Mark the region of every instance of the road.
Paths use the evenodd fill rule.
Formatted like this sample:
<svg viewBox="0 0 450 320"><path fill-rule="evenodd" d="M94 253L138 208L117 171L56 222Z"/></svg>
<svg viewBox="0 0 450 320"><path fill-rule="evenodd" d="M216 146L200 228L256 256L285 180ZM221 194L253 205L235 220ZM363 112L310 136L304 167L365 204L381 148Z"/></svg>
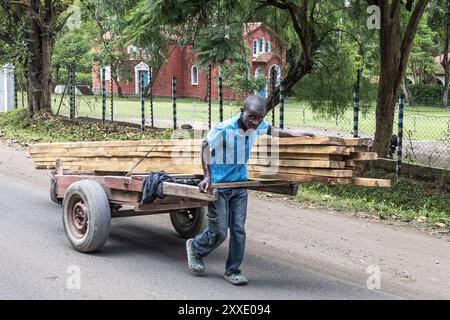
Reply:
<svg viewBox="0 0 450 320"><path fill-rule="evenodd" d="M0 144L0 299L246 299L381 299L450 298L450 245L448 241L424 234L403 226L394 226L335 213L301 208L290 204L284 199L267 199L256 193L250 194L247 227L247 249L242 271L251 280L246 287L233 287L222 278L227 254L227 245L223 245L205 259L208 273L204 276L196 276L190 273L186 264L185 241L175 233L166 214L152 216L114 219L109 240L102 251L94 254L82 254L72 249L64 233L61 216L61 207L49 200L48 191L49 171L34 170L31 159L27 158L26 152ZM368 289L367 282L377 267L380 272L380 289Z"/></svg>

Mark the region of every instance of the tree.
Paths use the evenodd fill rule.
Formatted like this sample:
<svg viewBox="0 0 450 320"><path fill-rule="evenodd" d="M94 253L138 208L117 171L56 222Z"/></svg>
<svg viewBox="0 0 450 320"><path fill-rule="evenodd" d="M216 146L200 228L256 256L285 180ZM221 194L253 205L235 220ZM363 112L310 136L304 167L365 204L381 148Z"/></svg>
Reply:
<svg viewBox="0 0 450 320"><path fill-rule="evenodd" d="M26 57L26 73L28 93L28 103L30 111L34 114L43 111L51 111L51 57L55 36L63 27L70 15L66 11L73 1L69 0L54 1L50 0L36 0L14 1L0 0L0 40Z"/></svg>
<svg viewBox="0 0 450 320"><path fill-rule="evenodd" d="M395 105L398 91L405 75L408 59L411 51L414 38L417 32L420 21L428 3L428 0L407 0L405 6L401 0L366 0L369 5L377 5L380 9L380 19L381 27L379 31L380 59L380 75L378 87L376 114L376 127L373 150L381 157L386 156L391 139L393 128ZM401 20L402 13L408 12L408 17L406 21L406 26L402 29Z"/></svg>

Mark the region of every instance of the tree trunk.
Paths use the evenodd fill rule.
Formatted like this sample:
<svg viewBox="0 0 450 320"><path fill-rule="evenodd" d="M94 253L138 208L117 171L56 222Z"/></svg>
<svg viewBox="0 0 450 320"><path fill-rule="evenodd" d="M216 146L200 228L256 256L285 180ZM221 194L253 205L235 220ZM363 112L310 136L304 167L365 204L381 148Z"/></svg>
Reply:
<svg viewBox="0 0 450 320"><path fill-rule="evenodd" d="M51 112L51 56L52 42L50 38L44 33L33 19L29 19L29 26L27 43L29 51L28 64L28 96L29 110L34 114L45 111Z"/></svg>
<svg viewBox="0 0 450 320"><path fill-rule="evenodd" d="M446 16L445 35L445 39L444 52L442 64L444 71L445 76L444 81L443 94L442 107L447 108L448 106L448 99L449 81L450 65L448 60L449 46L449 41L450 25L448 19L450 19L449 14L449 1L447 1Z"/></svg>
<svg viewBox="0 0 450 320"><path fill-rule="evenodd" d="M387 0L380 1L381 7L380 51L381 60L380 63L380 75L377 99L376 116L376 128L373 149L381 158L387 155L393 131L393 125L396 96L405 75L406 68L413 41L417 31L418 25L429 0L419 0L416 5L411 15L402 38L400 23L401 6L399 1L394 0L390 6Z"/></svg>

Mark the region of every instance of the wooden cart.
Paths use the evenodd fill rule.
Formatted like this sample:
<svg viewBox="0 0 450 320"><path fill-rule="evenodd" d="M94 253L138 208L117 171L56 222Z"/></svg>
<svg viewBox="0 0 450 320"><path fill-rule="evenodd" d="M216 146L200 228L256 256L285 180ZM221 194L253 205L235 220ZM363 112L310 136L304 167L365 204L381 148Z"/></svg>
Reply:
<svg viewBox="0 0 450 320"><path fill-rule="evenodd" d="M112 218L165 213L169 213L172 224L177 233L184 238L190 238L201 232L207 225L207 203L216 200L218 196L216 189L228 187L233 188L237 187L293 195L297 192L298 183L283 181L252 181L217 184L213 184L208 193L201 193L197 186L185 184L188 180L197 183L204 177L200 175L188 175L174 174L175 183L163 182L162 186L164 197L156 200L150 204L141 204L143 180L147 175L139 174L127 175L123 173L81 172L64 172L60 160L56 160L56 169L52 173L50 192L50 196L53 201L62 205L64 230L70 242L75 249L81 252L93 252L103 247L109 235Z"/></svg>

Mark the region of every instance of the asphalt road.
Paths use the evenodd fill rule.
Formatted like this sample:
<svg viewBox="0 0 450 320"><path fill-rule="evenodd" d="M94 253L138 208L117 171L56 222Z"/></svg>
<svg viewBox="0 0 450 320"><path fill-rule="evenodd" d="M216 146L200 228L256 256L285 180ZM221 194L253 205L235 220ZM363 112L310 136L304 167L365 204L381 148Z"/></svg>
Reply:
<svg viewBox="0 0 450 320"><path fill-rule="evenodd" d="M248 246L242 270L251 280L246 287L234 287L222 278L227 251L226 242L206 259L207 276L196 276L190 273L186 264L185 241L177 235L171 226L169 216L163 215L117 219L113 220L110 238L102 251L94 254L83 254L72 249L64 233L61 216L61 207L50 201L46 185L48 181L45 175L31 178L25 175L12 176L0 171L0 299L227 299L396 299L400 297L378 290L369 290L363 280L348 281L324 272L310 269L303 264L287 257L286 251L272 246L270 250L264 241L254 238L248 233ZM267 225L266 235L270 235L270 225ZM249 216L253 212L250 205Z"/></svg>

